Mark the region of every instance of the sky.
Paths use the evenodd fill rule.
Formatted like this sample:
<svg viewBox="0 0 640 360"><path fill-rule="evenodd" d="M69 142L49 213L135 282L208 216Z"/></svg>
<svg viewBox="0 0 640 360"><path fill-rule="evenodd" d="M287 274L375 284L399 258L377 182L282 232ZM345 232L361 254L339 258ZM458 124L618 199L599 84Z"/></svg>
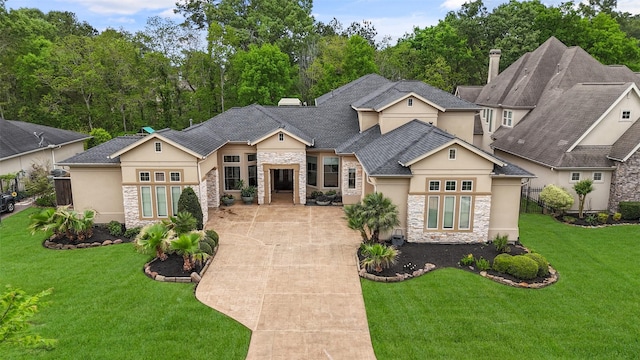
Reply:
<svg viewBox="0 0 640 360"><path fill-rule="evenodd" d="M412 32L415 26L422 28L436 24L450 11L457 11L466 0L314 0L312 14L316 20L327 23L335 17L346 27L352 22L371 21L378 33L377 41L388 35L394 40ZM6 8L16 9L21 7L36 8L46 12L53 10L74 12L80 21L85 21L100 31L110 28L123 29L132 33L143 30L147 19L153 16L170 17L180 22L181 17L173 13L176 0L6 0ZM618 0L618 11L640 14L640 0ZM504 0L483 0L488 10L508 1ZM557 5L565 0L541 0L545 5Z"/></svg>

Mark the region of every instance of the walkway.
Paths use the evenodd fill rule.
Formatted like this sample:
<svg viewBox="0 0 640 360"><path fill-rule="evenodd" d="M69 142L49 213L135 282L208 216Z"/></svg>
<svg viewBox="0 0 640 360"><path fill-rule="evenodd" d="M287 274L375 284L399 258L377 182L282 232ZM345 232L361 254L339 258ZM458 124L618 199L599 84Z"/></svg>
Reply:
<svg viewBox="0 0 640 360"><path fill-rule="evenodd" d="M215 229L220 235L220 248L212 264L197 287L196 296L202 302L235 319L253 331L247 359L375 359L370 338L360 283L356 267L355 252L360 242L359 235L346 227L341 207L291 206L272 205L248 206L237 205L210 211L207 227Z"/></svg>

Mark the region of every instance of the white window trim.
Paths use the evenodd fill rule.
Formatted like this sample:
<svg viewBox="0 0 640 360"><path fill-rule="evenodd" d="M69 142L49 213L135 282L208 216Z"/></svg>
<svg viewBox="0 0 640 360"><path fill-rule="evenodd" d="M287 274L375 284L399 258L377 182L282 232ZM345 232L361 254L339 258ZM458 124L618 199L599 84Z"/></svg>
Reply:
<svg viewBox="0 0 640 360"><path fill-rule="evenodd" d="M154 171L154 182L166 182L166 173L163 171ZM156 177L160 174L162 174L163 180L158 180L158 177Z"/></svg>
<svg viewBox="0 0 640 360"><path fill-rule="evenodd" d="M407 98L407 106L409 107L413 107L413 98L409 98L408 100Z"/></svg>
<svg viewBox="0 0 640 360"><path fill-rule="evenodd" d="M572 183L579 182L581 179L581 173L579 172L571 172L569 176L569 182ZM573 174L578 174L578 179L576 180L573 179Z"/></svg>
<svg viewBox="0 0 640 360"><path fill-rule="evenodd" d="M442 201L443 199L442 208L442 230L447 231L456 231L456 222L457 218L456 213L456 205L458 197L454 195L444 195ZM445 219L446 213L445 209L446 205L446 199L448 198L453 198L452 218L451 221L452 226L448 228L445 228Z"/></svg>
<svg viewBox="0 0 640 360"><path fill-rule="evenodd" d="M223 154L222 159L223 163L236 164L240 164L241 162L241 156L238 154ZM226 162L225 157L237 157L238 159L238 161L227 161Z"/></svg>
<svg viewBox="0 0 640 360"><path fill-rule="evenodd" d="M160 142L155 142L154 144L154 148L156 153L161 153L162 151L162 143Z"/></svg>
<svg viewBox="0 0 640 360"><path fill-rule="evenodd" d="M307 155L306 157L307 167L307 185L310 186L318 188L318 156L311 155ZM308 175L310 172L315 173L315 184L310 184L309 182L310 176ZM317 166L315 170L309 170L309 166L308 165L309 163L313 163ZM314 158L316 162L309 162L309 158Z"/></svg>
<svg viewBox="0 0 640 360"><path fill-rule="evenodd" d="M154 197L153 193L152 188L151 186L140 186L140 214L141 218L153 218L154 211L153 210L153 205ZM150 213L152 213L148 216L144 216L144 209L143 190L145 188L149 189L150 203L149 203L151 207L150 209Z"/></svg>
<svg viewBox="0 0 640 360"><path fill-rule="evenodd" d="M278 141L280 142L284 142L284 133L279 133L278 136Z"/></svg>
<svg viewBox="0 0 640 360"><path fill-rule="evenodd" d="M502 123L503 126L512 127L513 125L513 111L511 110L503 110L503 114Z"/></svg>
<svg viewBox="0 0 640 360"><path fill-rule="evenodd" d="M169 182L174 182L172 183L181 182L182 179L181 172L177 171L170 171L169 174ZM178 174L178 180L173 180L172 178L172 174Z"/></svg>
<svg viewBox="0 0 640 360"><path fill-rule="evenodd" d="M356 168L348 168L347 184L347 188L350 189L356 189L357 187L357 172ZM351 176L353 173L353 188L351 185Z"/></svg>
<svg viewBox="0 0 640 360"><path fill-rule="evenodd" d="M149 171L139 171L138 180L141 182L146 182L144 183L151 182L151 172ZM147 174L149 180L143 180L142 178L142 174Z"/></svg>
<svg viewBox="0 0 640 360"><path fill-rule="evenodd" d="M238 163L231 163L236 165L223 166L223 173L222 175L223 179L224 191L232 191L237 190L235 187L231 189L227 188L227 185L226 168L238 168L240 173L238 179L242 179L241 174L242 170L240 164Z"/></svg>
<svg viewBox="0 0 640 360"><path fill-rule="evenodd" d="M158 215L158 218L167 218L170 212L169 211L169 197L167 193L167 189L166 186L155 186L154 192L155 196L155 203ZM159 191L159 190L164 189L164 194L165 206L162 210L167 214L165 215L160 215L161 210L160 212Z"/></svg>
<svg viewBox="0 0 640 360"><path fill-rule="evenodd" d="M457 190L457 181L455 180L446 180L444 183L444 191L447 192L456 192ZM447 187L447 183L449 182L453 182L454 184L454 189L452 190L448 190Z"/></svg>
<svg viewBox="0 0 640 360"><path fill-rule="evenodd" d="M182 187L180 186L173 185L171 186L170 186L171 206L171 212L173 216L176 216L178 211L178 202L182 191ZM174 197L174 189L178 189L178 192L177 197Z"/></svg>
<svg viewBox="0 0 640 360"><path fill-rule="evenodd" d="M431 230L437 230L439 229L440 221L440 202L441 196L437 195L432 195L427 197L427 203L425 228ZM429 227L429 215L430 207L429 209L430 199L434 197L437 201L437 205L435 209L436 215L436 223L435 227Z"/></svg>
<svg viewBox="0 0 640 360"><path fill-rule="evenodd" d="M593 182L597 183L601 183L604 182L604 173L602 172L593 172L592 176ZM595 178L595 174L600 174L600 180L596 180Z"/></svg>
<svg viewBox="0 0 640 360"><path fill-rule="evenodd" d="M456 160L457 156L457 149L455 148L449 148L448 151L448 159L451 160ZM453 158L452 156L453 153Z"/></svg>
<svg viewBox="0 0 640 360"><path fill-rule="evenodd" d="M460 185L460 191L463 192L472 192L473 190L473 180L461 180ZM464 183L467 182L471 183L471 189L467 190L464 189Z"/></svg>
<svg viewBox="0 0 640 360"><path fill-rule="evenodd" d="M469 195L464 195L459 197L458 215L457 219L458 225L458 230L471 230L473 211L473 196ZM468 222L467 227L462 227L460 226L460 222L462 218L462 214L463 206L462 208L463 198L469 198L469 207Z"/></svg>
<svg viewBox="0 0 640 360"><path fill-rule="evenodd" d="M433 192L440 192L441 190L441 181L439 180L430 180L428 184L428 191ZM431 183L437 183L438 185L436 190L431 190Z"/></svg>
<svg viewBox="0 0 640 360"><path fill-rule="evenodd" d="M620 115L620 121L626 122L631 120L632 111L629 109L622 109ZM629 118L624 118L625 111L629 113Z"/></svg>
<svg viewBox="0 0 640 360"><path fill-rule="evenodd" d="M322 174L323 180L322 182L323 188L339 188L340 186L340 157L334 156L323 156L322 169ZM338 181L336 186L326 186L326 182L325 175L327 174L325 170L326 162L325 164L326 159L335 159L333 158L338 159L337 170L336 174Z"/></svg>

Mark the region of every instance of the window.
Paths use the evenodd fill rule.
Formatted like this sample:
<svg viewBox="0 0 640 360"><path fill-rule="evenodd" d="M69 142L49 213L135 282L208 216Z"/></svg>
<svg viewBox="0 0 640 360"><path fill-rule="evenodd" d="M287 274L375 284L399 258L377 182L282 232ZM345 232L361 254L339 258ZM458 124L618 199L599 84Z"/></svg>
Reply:
<svg viewBox="0 0 640 360"><path fill-rule="evenodd" d="M155 181L158 182L165 182L165 173L163 172L155 172L154 175Z"/></svg>
<svg viewBox="0 0 640 360"><path fill-rule="evenodd" d="M450 150L449 148L448 156L449 160L455 160L456 158L456 150L455 148L451 148Z"/></svg>
<svg viewBox="0 0 640 360"><path fill-rule="evenodd" d="M413 105L413 99L411 98L410 97L407 101L407 105L408 107L412 107Z"/></svg>
<svg viewBox="0 0 640 360"><path fill-rule="evenodd" d="M462 230L466 230L470 229L470 225L471 203L471 196L460 196L460 207L459 214L458 229Z"/></svg>
<svg viewBox="0 0 640 360"><path fill-rule="evenodd" d="M603 176L602 172L594 172L593 175L593 181L596 182L602 182L603 180Z"/></svg>
<svg viewBox="0 0 640 360"><path fill-rule="evenodd" d="M317 186L317 157L313 156L307 156L307 183L308 185Z"/></svg>
<svg viewBox="0 0 640 360"><path fill-rule="evenodd" d="M487 113L488 109L484 108L483 107L481 114L481 118L487 122L488 122Z"/></svg>
<svg viewBox="0 0 640 360"><path fill-rule="evenodd" d="M223 156L223 162L233 163L238 162L240 162L240 156L238 155L227 155Z"/></svg>
<svg viewBox="0 0 640 360"><path fill-rule="evenodd" d="M158 217L167 217L168 213L168 207L167 198L166 187L162 186L158 186L155 188L156 192L156 197L157 213Z"/></svg>
<svg viewBox="0 0 640 360"><path fill-rule="evenodd" d="M511 110L504 110L503 113L502 125L510 127L512 127L512 120L513 114Z"/></svg>
<svg viewBox="0 0 640 360"><path fill-rule="evenodd" d="M454 224L455 204L455 196L444 196L443 222L443 229L453 229Z"/></svg>
<svg viewBox="0 0 640 360"><path fill-rule="evenodd" d="M493 122L493 109L488 109L487 115L488 129L489 132L492 132Z"/></svg>
<svg viewBox="0 0 640 360"><path fill-rule="evenodd" d="M458 183L454 180L447 180L445 183L445 191L455 191L456 189L456 183Z"/></svg>
<svg viewBox="0 0 640 360"><path fill-rule="evenodd" d="M323 157L324 181L324 187L338 187L339 159L338 157Z"/></svg>
<svg viewBox="0 0 640 360"><path fill-rule="evenodd" d="M429 191L440 191L440 181L429 181Z"/></svg>
<svg viewBox="0 0 640 360"><path fill-rule="evenodd" d="M249 165L248 168L248 185L257 187L258 186L257 175L257 165Z"/></svg>
<svg viewBox="0 0 640 360"><path fill-rule="evenodd" d="M162 143L160 142L155 142L155 152L161 152L162 150Z"/></svg>
<svg viewBox="0 0 640 360"><path fill-rule="evenodd" d="M148 218L153 216L152 203L151 191L151 187L149 186L143 186L140 188L141 192L142 216L143 217Z"/></svg>
<svg viewBox="0 0 640 360"><path fill-rule="evenodd" d="M283 133L279 133L278 136L278 141L283 142L284 140L284 135Z"/></svg>
<svg viewBox="0 0 640 360"><path fill-rule="evenodd" d="M181 173L179 172L170 172L170 181L173 182L180 182L181 180Z"/></svg>
<svg viewBox="0 0 640 360"><path fill-rule="evenodd" d="M150 172L143 171L145 172L139 172L139 178L141 182L149 182L150 180Z"/></svg>
<svg viewBox="0 0 640 360"><path fill-rule="evenodd" d="M438 227L439 208L439 204L440 196L429 196L428 199L427 222L427 229L437 229Z"/></svg>
<svg viewBox="0 0 640 360"><path fill-rule="evenodd" d="M351 189L355 189L356 187L356 169L354 168L349 168L348 171L348 188Z"/></svg>
<svg viewBox="0 0 640 360"><path fill-rule="evenodd" d="M461 190L464 191L472 191L473 186L473 182L470 180L463 180L461 183Z"/></svg>
<svg viewBox="0 0 640 360"><path fill-rule="evenodd" d="M254 153L250 154L247 154L247 161L249 162L253 162L257 161L257 155Z"/></svg>
<svg viewBox="0 0 640 360"><path fill-rule="evenodd" d="M578 172L573 172L572 174L571 172L571 176L570 178L572 182L575 182L580 180L580 173Z"/></svg>
<svg viewBox="0 0 640 360"><path fill-rule="evenodd" d="M172 212L172 216L176 216L178 212L178 204L181 193L181 187L179 186L171 186L171 192Z"/></svg>
<svg viewBox="0 0 640 360"><path fill-rule="evenodd" d="M240 166L224 166L224 176L225 190L236 190L238 182L240 179Z"/></svg>
<svg viewBox="0 0 640 360"><path fill-rule="evenodd" d="M621 114L621 120L624 121L630 121L631 119L631 111L629 110L623 110Z"/></svg>

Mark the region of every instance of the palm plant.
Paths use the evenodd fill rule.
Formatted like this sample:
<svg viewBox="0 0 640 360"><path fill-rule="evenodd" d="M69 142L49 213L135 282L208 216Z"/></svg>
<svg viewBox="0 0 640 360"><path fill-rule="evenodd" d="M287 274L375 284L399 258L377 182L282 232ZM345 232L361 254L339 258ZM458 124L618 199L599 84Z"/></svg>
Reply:
<svg viewBox="0 0 640 360"><path fill-rule="evenodd" d="M400 224L397 206L393 204L389 198L384 197L383 193L375 192L370 194L369 194L363 199L362 210L362 216L371 233L371 242L380 242L379 237L380 233L392 229Z"/></svg>
<svg viewBox="0 0 640 360"><path fill-rule="evenodd" d="M365 219L363 213L363 208L362 204L358 203L356 204L348 205L344 206L344 211L347 222L348 228L359 231L362 238L363 242L368 242L369 240L366 230L365 225Z"/></svg>
<svg viewBox="0 0 640 360"><path fill-rule="evenodd" d="M48 232L49 231L53 231L55 238L59 239L64 235L60 230L59 218L56 209L52 208L48 208L41 211L42 212L35 213L30 216L31 221L28 228L33 236L38 231Z"/></svg>
<svg viewBox="0 0 640 360"><path fill-rule="evenodd" d="M377 244L362 244L361 249L361 253L364 258L361 262L361 266L365 267L369 271L373 269L376 272L381 272L383 269L395 264L400 253L400 251L392 247L389 247L383 244L375 243Z"/></svg>
<svg viewBox="0 0 640 360"><path fill-rule="evenodd" d="M169 228L174 230L178 235L186 233L195 230L197 225L197 221L195 217L190 213L186 211L180 211L176 216L172 216L169 221L163 221Z"/></svg>
<svg viewBox="0 0 640 360"><path fill-rule="evenodd" d="M78 241L82 241L93 236L93 227L96 211L91 209L83 211L83 217L76 217L73 224L73 228L77 236Z"/></svg>
<svg viewBox="0 0 640 360"><path fill-rule="evenodd" d="M157 258L163 261L167 259L166 251L168 247L169 240L172 236L173 232L167 228L166 224L160 223L155 223L146 226L142 229L134 241L139 252L144 253L148 253L155 252Z"/></svg>
<svg viewBox="0 0 640 360"><path fill-rule="evenodd" d="M78 220L78 215L74 210L69 210L68 206L57 208L56 215L58 218L59 227L59 231L65 233L66 237L71 241L74 241L76 237L75 236L74 226Z"/></svg>
<svg viewBox="0 0 640 360"><path fill-rule="evenodd" d="M198 232L192 232L180 235L176 240L172 241L170 245L172 250L183 257L183 268L186 272L192 270L194 266L193 257L197 254L201 254L199 243L202 237L202 233Z"/></svg>

